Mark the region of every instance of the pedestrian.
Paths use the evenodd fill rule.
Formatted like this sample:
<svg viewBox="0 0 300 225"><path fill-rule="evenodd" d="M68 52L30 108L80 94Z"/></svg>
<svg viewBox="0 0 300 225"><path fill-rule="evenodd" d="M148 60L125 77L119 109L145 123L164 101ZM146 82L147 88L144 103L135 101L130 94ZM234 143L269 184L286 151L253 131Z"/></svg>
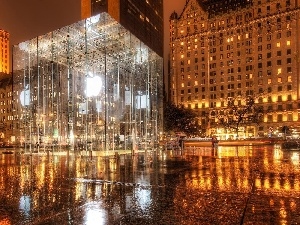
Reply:
<svg viewBox="0 0 300 225"><path fill-rule="evenodd" d="M179 145L179 149L182 150L183 150L183 141L182 137L179 137L179 143L178 141Z"/></svg>
<svg viewBox="0 0 300 225"><path fill-rule="evenodd" d="M216 136L213 136L211 140L212 144L212 147L214 150L217 146L218 148L218 140Z"/></svg>
<svg viewBox="0 0 300 225"><path fill-rule="evenodd" d="M218 146L218 142L219 142L217 138L218 137L215 137L214 142L214 147L217 148Z"/></svg>

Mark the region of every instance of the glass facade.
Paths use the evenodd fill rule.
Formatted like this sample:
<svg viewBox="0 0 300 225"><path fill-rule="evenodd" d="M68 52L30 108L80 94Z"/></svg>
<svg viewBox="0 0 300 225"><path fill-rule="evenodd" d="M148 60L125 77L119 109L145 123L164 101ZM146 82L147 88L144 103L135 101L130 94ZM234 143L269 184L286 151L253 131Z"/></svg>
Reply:
<svg viewBox="0 0 300 225"><path fill-rule="evenodd" d="M81 0L81 4L82 18L84 18L98 14L104 12L106 12L123 25L127 29L131 32L148 46L161 56L163 56L163 0L149 0L145 1L137 0Z"/></svg>
<svg viewBox="0 0 300 225"><path fill-rule="evenodd" d="M13 87L14 105L13 110L15 143L30 149L35 145L39 145L39 149L51 147L61 148L66 146L71 149L100 150L153 148L159 139L159 134L162 130L162 64L162 58L159 56L113 19L106 13L102 13L95 16L14 46L13 57Z"/></svg>

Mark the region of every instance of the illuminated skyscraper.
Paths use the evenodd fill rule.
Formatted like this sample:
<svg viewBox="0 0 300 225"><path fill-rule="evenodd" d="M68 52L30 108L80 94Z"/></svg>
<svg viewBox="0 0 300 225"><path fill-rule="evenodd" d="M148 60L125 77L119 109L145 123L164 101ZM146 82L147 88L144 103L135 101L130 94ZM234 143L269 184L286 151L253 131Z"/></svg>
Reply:
<svg viewBox="0 0 300 225"><path fill-rule="evenodd" d="M263 107L265 114L263 120L259 126L242 126L239 134L244 137L272 135L280 135L283 126L288 126L293 134L297 136L300 129L300 114L298 110L300 106L300 72L299 59L300 45L298 40L300 36L299 29L299 2L294 0L240 0L224 1L220 0L214 1L208 1L188 0L180 16L174 12L170 18L170 77L169 81L170 89L169 96L173 103L194 109L198 112L201 119L201 123L207 135L216 134L221 138L235 137L230 130L221 128L215 112L226 109L229 99L235 99L237 104L242 104L241 96L260 95L256 100L258 105ZM235 116L233 114L228 116L229 120Z"/></svg>
<svg viewBox="0 0 300 225"><path fill-rule="evenodd" d="M163 0L81 0L81 13L82 19L98 14L102 12L106 12L138 38L144 43L152 49L161 56L163 55Z"/></svg>
<svg viewBox="0 0 300 225"><path fill-rule="evenodd" d="M0 30L0 72L8 74L9 72L9 33L1 29Z"/></svg>

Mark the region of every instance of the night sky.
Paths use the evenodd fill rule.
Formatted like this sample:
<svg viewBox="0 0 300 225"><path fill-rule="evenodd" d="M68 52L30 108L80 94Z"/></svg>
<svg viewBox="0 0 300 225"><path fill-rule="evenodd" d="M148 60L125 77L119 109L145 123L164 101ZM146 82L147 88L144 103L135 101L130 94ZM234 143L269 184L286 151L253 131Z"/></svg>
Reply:
<svg viewBox="0 0 300 225"><path fill-rule="evenodd" d="M57 29L76 22L80 20L80 0L0 0L0 5L1 9L0 16L0 29L4 29L10 33L10 44L14 45ZM167 56L168 50L169 28L169 17L174 10L179 14L181 13L187 0L164 0L164 18L165 22L164 26L165 32L165 57Z"/></svg>

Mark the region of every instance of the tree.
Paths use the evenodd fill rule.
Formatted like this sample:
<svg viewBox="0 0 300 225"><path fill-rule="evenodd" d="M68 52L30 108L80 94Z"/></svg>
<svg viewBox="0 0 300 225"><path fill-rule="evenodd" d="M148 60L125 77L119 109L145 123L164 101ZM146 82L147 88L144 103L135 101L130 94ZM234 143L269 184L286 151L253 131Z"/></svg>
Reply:
<svg viewBox="0 0 300 225"><path fill-rule="evenodd" d="M227 103L227 107L216 111L215 115L218 121L218 124L222 126L227 129L234 130L236 135L238 139L239 130L241 126L254 125L258 125L262 121L264 113L263 108L255 103L256 97L254 96L246 96L244 99L240 96L236 98L230 98Z"/></svg>
<svg viewBox="0 0 300 225"><path fill-rule="evenodd" d="M171 103L166 103L164 106L164 130L167 132L184 132L187 136L194 135L200 135L201 126L200 125L197 116L196 112L195 112L191 109L184 108L183 106L177 106Z"/></svg>
<svg viewBox="0 0 300 225"><path fill-rule="evenodd" d="M282 128L282 132L284 135L284 140L288 139L287 138L287 134L291 133L290 132L290 130L288 126L283 126Z"/></svg>

